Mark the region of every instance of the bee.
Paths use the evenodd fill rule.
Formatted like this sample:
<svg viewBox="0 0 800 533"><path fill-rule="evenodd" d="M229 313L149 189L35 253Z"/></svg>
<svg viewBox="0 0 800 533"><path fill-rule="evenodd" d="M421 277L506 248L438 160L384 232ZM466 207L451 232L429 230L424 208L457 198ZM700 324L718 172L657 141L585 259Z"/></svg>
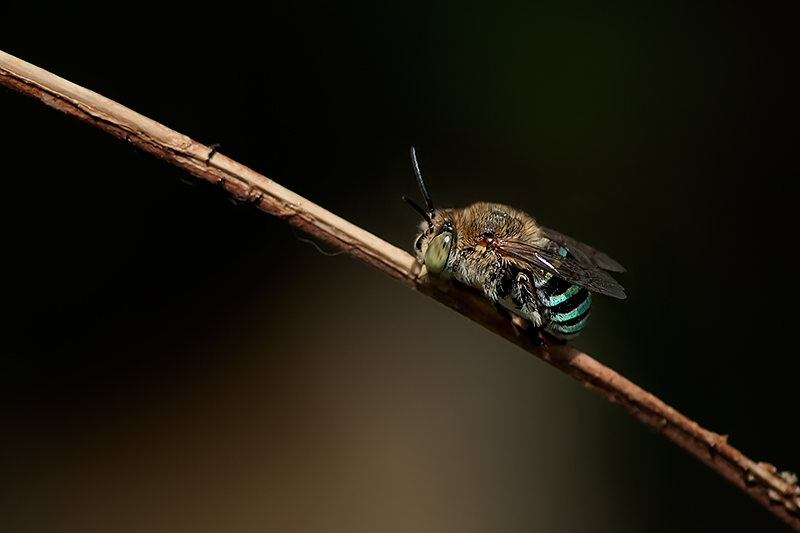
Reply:
<svg viewBox="0 0 800 533"><path fill-rule="evenodd" d="M604 253L563 234L537 224L533 217L517 209L498 203L479 202L465 208L435 209L421 175L413 146L411 156L418 185L427 206L427 211L404 195L403 200L421 214L424 220L414 244L415 257L422 266L420 276L431 274L447 279L451 278L483 292L501 313L513 319L509 312L528 321L537 333L541 327L563 341L572 339L582 331L588 319L591 303L591 291L620 299L627 298L623 288L608 272L625 272L624 268Z"/></svg>

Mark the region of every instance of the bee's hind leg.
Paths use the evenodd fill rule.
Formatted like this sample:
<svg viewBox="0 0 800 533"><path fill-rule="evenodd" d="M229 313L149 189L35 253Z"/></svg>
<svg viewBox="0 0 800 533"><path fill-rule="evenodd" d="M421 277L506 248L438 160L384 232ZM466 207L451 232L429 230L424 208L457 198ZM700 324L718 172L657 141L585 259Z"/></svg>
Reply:
<svg viewBox="0 0 800 533"><path fill-rule="evenodd" d="M531 283L529 274L521 271L516 272L507 271L505 275L495 279L490 292L495 296L492 300L495 307L499 314L510 321L517 336L525 336L531 339L537 345L548 345L541 334L542 319L538 309L537 301Z"/></svg>
<svg viewBox="0 0 800 533"><path fill-rule="evenodd" d="M528 335L534 343L538 346L549 346L546 340L542 334L543 328L539 327L535 327L537 328L532 328L528 331Z"/></svg>
<svg viewBox="0 0 800 533"><path fill-rule="evenodd" d="M526 335L538 345L548 345L541 333L542 321L530 275L530 274L519 270L514 276L511 286L511 300L523 316L527 318L528 327L526 329Z"/></svg>
<svg viewBox="0 0 800 533"><path fill-rule="evenodd" d="M510 322L515 333L518 337L523 335L527 336L531 334L535 337L539 328L532 327L530 322L524 318L516 314L512 313L498 301L494 301L494 307L499 314Z"/></svg>

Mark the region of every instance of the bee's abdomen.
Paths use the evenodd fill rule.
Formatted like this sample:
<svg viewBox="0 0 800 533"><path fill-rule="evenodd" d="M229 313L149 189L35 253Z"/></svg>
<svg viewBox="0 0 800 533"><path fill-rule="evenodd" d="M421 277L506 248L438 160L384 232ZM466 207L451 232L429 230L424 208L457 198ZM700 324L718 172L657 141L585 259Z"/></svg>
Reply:
<svg viewBox="0 0 800 533"><path fill-rule="evenodd" d="M536 296L541 306L541 311L548 324L548 328L555 335L563 339L571 339L580 333L587 321L591 304L591 293L584 288L578 287L547 272L543 277L536 279L534 283Z"/></svg>

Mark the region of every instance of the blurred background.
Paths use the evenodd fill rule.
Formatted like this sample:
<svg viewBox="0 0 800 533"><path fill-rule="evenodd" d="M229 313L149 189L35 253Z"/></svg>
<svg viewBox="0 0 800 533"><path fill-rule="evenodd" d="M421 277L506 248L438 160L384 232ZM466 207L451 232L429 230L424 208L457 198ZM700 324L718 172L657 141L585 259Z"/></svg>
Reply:
<svg viewBox="0 0 800 533"><path fill-rule="evenodd" d="M0 87L5 310L0 413L0 523L4 531L572 532L783 531L785 526L744 494L664 439L567 377L454 313L346 256L327 257L297 238L287 226L82 123ZM540 222L601 249L624 265L627 301L596 297L591 321L575 345L712 431L730 435L730 443L753 459L772 462L781 470L799 471L795 260L798 159L798 5L788 1L751 5L516 2L342 3L317 6L133 7L119 18L71 9L53 13L61 28L40 35L10 9L0 48L134 109L219 151L408 251L420 219L399 197L419 198L408 153L413 144L436 205L461 206L481 200L509 203L536 216Z"/></svg>

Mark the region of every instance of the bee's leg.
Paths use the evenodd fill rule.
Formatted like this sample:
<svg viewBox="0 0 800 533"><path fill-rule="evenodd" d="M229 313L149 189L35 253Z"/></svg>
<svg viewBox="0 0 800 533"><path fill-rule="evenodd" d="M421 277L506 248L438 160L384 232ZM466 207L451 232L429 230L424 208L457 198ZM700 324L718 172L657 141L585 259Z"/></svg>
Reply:
<svg viewBox="0 0 800 533"><path fill-rule="evenodd" d="M548 346L541 333L543 329L539 326L533 326L531 322L520 316L510 312L498 302L496 300L494 303L495 308L501 316L509 320L516 335L529 337L537 346Z"/></svg>
<svg viewBox="0 0 800 533"><path fill-rule="evenodd" d="M210 161L212 157L216 154L221 146L221 144L217 143L207 145L210 150L206 160L206 165L210 165Z"/></svg>
<svg viewBox="0 0 800 533"><path fill-rule="evenodd" d="M547 345L539 333L542 325L542 318L539 312L536 298L529 274L508 268L492 272L486 279L484 285L484 291L489 296L498 312L504 317L509 319L517 335L525 335L538 345Z"/></svg>
<svg viewBox="0 0 800 533"><path fill-rule="evenodd" d="M529 336L532 340L537 346L549 346L547 342L542 334L543 328L537 327L529 331Z"/></svg>
<svg viewBox="0 0 800 533"><path fill-rule="evenodd" d="M493 301L494 306L498 313L504 318L509 320L516 335L520 336L527 334L530 324L527 320L517 315L512 313L498 301Z"/></svg>
<svg viewBox="0 0 800 533"><path fill-rule="evenodd" d="M512 302L518 307L522 315L529 320L532 327L528 328L527 333L529 337L538 345L548 345L541 334L542 320L530 275L524 271L519 271L514 274L510 289Z"/></svg>
<svg viewBox="0 0 800 533"><path fill-rule="evenodd" d="M506 268L496 268L488 274L484 281L483 290L493 304L497 312L504 318L509 320L517 336L520 336L526 333L529 326L528 320L510 311L514 305L511 300L510 295L513 278L513 274L511 270Z"/></svg>

